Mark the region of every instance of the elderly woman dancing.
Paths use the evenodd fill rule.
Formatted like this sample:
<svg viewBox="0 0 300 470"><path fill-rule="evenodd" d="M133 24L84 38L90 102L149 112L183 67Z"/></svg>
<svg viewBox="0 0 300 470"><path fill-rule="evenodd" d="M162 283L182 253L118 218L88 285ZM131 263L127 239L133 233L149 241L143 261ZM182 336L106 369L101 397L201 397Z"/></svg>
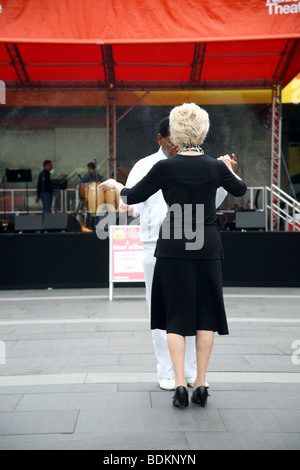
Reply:
<svg viewBox="0 0 300 470"><path fill-rule="evenodd" d="M172 142L180 148L179 153L170 159L163 160L154 165L147 175L133 187L129 189L113 180L108 180L101 184L102 189L111 188L119 192L123 200L128 204L135 204L146 200L153 194L161 189L168 206L166 217L161 227L155 253L157 259L153 279L151 309L151 329L161 329L167 331L168 346L175 373L175 393L172 399L174 407L185 408L189 403L188 389L184 375L185 336L196 336L197 376L195 380L191 401L203 407L207 403L208 391L206 384L206 375L214 341L214 332L223 335L229 334L223 297L221 262L223 258L223 251L220 234L216 221L215 199L217 188L222 187L234 196L239 197L244 195L247 189L245 183L233 172L230 157L215 159L205 154L201 147L210 127L208 112L193 103L185 104L173 108L170 114L170 137Z"/></svg>

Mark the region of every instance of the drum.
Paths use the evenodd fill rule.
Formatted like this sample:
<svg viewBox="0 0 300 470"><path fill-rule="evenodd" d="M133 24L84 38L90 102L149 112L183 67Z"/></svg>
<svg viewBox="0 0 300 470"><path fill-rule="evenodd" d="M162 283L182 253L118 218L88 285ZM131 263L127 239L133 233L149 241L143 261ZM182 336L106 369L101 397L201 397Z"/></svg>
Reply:
<svg viewBox="0 0 300 470"><path fill-rule="evenodd" d="M102 211L104 206L105 200L104 192L97 186L99 186L99 182L91 182L93 183L89 183L85 186L87 203L87 212L95 216L100 212Z"/></svg>
<svg viewBox="0 0 300 470"><path fill-rule="evenodd" d="M80 199L85 200L86 198L86 184L80 184L79 189L80 195Z"/></svg>
<svg viewBox="0 0 300 470"><path fill-rule="evenodd" d="M118 193L114 190L110 189L106 189L105 193L105 197L106 207L107 211L111 213L112 212L118 212L119 208L119 197Z"/></svg>
<svg viewBox="0 0 300 470"><path fill-rule="evenodd" d="M82 202L83 206L83 210L85 211L86 209L86 201L87 203L86 195L86 188L87 184L80 184L79 189L80 198Z"/></svg>

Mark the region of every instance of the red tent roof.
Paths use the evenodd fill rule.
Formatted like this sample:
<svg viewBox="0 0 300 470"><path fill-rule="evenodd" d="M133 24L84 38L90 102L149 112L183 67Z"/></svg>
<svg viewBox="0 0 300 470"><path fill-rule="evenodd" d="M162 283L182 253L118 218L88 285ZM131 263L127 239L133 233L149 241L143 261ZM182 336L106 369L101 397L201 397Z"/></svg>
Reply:
<svg viewBox="0 0 300 470"><path fill-rule="evenodd" d="M201 1L197 0L145 0L141 1L133 0L62 0L58 1L48 0L2 0L0 10L0 79L4 81L8 90L25 89L41 90L64 89L84 89L95 90L108 89L125 90L220 89L249 88L270 88L281 81L284 87L300 70L300 2L295 0L251 0L247 2L220 0Z"/></svg>

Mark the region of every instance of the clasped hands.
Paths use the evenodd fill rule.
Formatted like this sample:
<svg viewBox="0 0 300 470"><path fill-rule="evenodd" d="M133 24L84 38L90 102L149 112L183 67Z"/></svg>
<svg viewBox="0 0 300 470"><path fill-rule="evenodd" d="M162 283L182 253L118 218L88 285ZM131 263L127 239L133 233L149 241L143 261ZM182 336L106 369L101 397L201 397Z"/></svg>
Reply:
<svg viewBox="0 0 300 470"><path fill-rule="evenodd" d="M237 167L237 158L234 153L233 155L232 153L232 159L227 153L226 155L219 157L218 160L220 160L224 162L228 168L234 172L236 171Z"/></svg>
<svg viewBox="0 0 300 470"><path fill-rule="evenodd" d="M113 179L109 179L99 184L98 188L99 187L102 191L106 191L107 189L111 189L116 191L119 195L124 186L120 183Z"/></svg>

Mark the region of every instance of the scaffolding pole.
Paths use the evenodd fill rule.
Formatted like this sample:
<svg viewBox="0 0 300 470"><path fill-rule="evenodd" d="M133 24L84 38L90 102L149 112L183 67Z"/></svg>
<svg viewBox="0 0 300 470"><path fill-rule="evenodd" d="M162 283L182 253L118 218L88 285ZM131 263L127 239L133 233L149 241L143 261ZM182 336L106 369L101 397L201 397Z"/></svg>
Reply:
<svg viewBox="0 0 300 470"><path fill-rule="evenodd" d="M117 172L116 169L116 99L114 90L108 90L107 93L106 111L107 121L107 178L111 178L116 179Z"/></svg>
<svg viewBox="0 0 300 470"><path fill-rule="evenodd" d="M281 92L281 85L276 84L273 88L272 93L272 117L271 140L271 189L273 184L280 189L281 177L281 131L282 127ZM280 222L279 218L276 212L273 208L274 205L279 205L279 201L277 197L271 194L271 220L270 227L271 231L278 231Z"/></svg>

